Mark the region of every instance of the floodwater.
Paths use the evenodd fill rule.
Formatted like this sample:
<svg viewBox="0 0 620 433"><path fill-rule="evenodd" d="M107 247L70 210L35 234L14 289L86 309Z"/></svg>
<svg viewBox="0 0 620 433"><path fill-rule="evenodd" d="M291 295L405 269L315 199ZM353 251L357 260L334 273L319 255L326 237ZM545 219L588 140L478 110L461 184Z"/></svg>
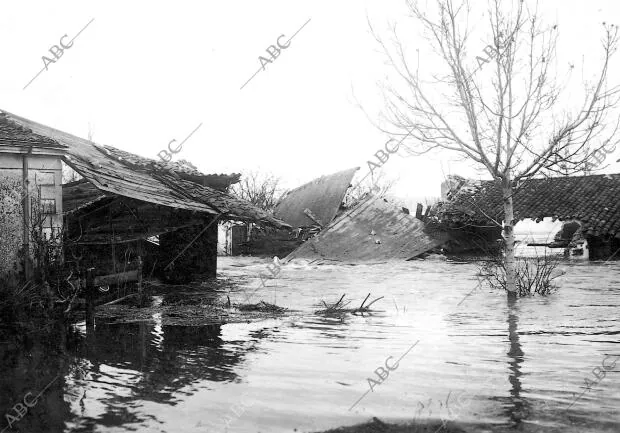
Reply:
<svg viewBox="0 0 620 433"><path fill-rule="evenodd" d="M190 432L312 432L369 421L374 415L387 423L419 420L451 420L473 431L570 432L620 432L620 361L620 309L620 263L564 263L559 292L547 297L522 298L509 305L505 294L477 288L476 265L451 263L439 259L351 266L321 265L294 262L283 267L281 273L260 290L258 275L270 261L247 258L220 258L221 276L250 275L246 285L231 294L232 303L262 300L292 309L287 314L255 322L192 327L164 325L157 314L148 322L113 324L99 322L93 334L80 327L58 342L33 336L21 346L0 343L0 408L5 412L30 391L28 412L5 431ZM372 314L327 317L316 314L322 300L333 304L344 293L356 308L370 291L370 300L380 296Z"/></svg>

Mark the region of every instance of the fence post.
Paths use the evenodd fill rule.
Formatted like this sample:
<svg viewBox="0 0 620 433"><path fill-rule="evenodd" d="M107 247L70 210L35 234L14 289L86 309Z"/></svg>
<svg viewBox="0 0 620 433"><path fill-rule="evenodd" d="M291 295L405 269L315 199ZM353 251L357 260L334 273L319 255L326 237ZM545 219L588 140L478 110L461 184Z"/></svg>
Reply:
<svg viewBox="0 0 620 433"><path fill-rule="evenodd" d="M29 164L28 155L23 155L22 158L22 182L23 193L21 197L22 199L23 213L23 246L25 254L24 263L24 274L26 281L32 278L34 274L33 269L33 265L31 259L30 236L31 236L30 230L31 218L31 202L29 192ZM30 152L33 151L31 147Z"/></svg>
<svg viewBox="0 0 620 433"><path fill-rule="evenodd" d="M417 203L415 217L419 220L423 220L423 206L421 203Z"/></svg>
<svg viewBox="0 0 620 433"><path fill-rule="evenodd" d="M143 271L143 258L145 253L144 248L143 240L139 239L137 242L138 267L138 279L137 283L138 287L138 297L139 307L143 307L145 303L145 299L143 291L143 279L142 275Z"/></svg>
<svg viewBox="0 0 620 433"><path fill-rule="evenodd" d="M142 255L138 256L138 289L139 307L143 307L145 302L143 290L142 275L143 268L143 264Z"/></svg>

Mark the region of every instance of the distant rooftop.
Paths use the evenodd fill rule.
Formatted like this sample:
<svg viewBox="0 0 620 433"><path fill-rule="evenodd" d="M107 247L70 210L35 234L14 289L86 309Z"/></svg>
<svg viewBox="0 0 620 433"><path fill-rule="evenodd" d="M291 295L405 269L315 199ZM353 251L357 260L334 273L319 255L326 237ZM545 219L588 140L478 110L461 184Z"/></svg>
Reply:
<svg viewBox="0 0 620 433"><path fill-rule="evenodd" d="M620 238L620 174L599 174L601 175L573 176L533 179L526 180L515 192L513 198L516 219L532 218L542 220L545 216L563 220L577 220L582 222L584 233L596 236L610 235ZM489 222L492 218L501 222L503 218L502 192L500 187L495 181L459 181L448 194L449 200L440 206L439 211L443 219L455 221L464 220L483 222Z"/></svg>

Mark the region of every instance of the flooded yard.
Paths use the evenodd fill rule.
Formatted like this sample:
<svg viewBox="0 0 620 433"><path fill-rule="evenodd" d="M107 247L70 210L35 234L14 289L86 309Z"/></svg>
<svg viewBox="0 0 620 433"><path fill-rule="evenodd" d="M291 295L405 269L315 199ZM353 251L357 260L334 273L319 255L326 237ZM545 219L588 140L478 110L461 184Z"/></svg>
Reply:
<svg viewBox="0 0 620 433"><path fill-rule="evenodd" d="M114 3L60 2L3 2L0 35L5 43L0 129L0 433L475 433L620 433L620 124L620 27L610 17L620 17L620 1L470 0L309 2L125 2L121 11Z"/></svg>
<svg viewBox="0 0 620 433"><path fill-rule="evenodd" d="M523 298L509 304L504 293L478 288L477 265L435 259L350 266L309 264L301 260L284 265L280 274L261 288L258 275L270 261L248 258L220 258L219 274L224 277L251 277L229 293L232 303L264 301L288 308L287 313L235 323L188 326L166 324L156 312L147 320L118 324L99 319L94 335L78 325L65 339L57 329L58 340L32 338L21 348L4 341L1 346L1 408L4 414L30 391L29 401L56 378L20 420L12 422L12 431L182 432L315 432L367 422L374 417L388 423L446 422L469 431L578 432L616 432L620 430L620 354L620 263L564 263L559 291L547 297ZM373 305L374 313L333 315L315 314L326 303L335 303L344 293L356 308L368 296L385 297Z"/></svg>

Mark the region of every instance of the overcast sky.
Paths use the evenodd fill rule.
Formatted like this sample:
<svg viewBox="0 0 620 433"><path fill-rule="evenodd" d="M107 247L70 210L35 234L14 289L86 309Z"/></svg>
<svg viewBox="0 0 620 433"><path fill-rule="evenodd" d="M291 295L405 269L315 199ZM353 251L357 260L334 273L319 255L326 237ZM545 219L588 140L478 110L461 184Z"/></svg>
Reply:
<svg viewBox="0 0 620 433"><path fill-rule="evenodd" d="M179 142L202 123L175 158L186 158L206 173L238 172L254 168L281 176L289 189L321 175L360 165L362 176L368 172L367 162L388 138L374 128L357 105L358 100L372 117L382 108L377 85L389 70L368 28L367 15L379 33L388 36L386 23L395 22L407 29L416 24L406 16L405 1L368 0L295 2L291 1L194 1L3 2L0 17L0 35L3 45L0 87L1 109L86 138L90 127L96 143L107 144L151 158L175 139ZM620 23L620 6L614 0L544 1L544 19L560 24L559 65L575 64L577 70L587 70L600 63L601 21ZM389 176L400 177L395 194L412 196L438 196L444 173L476 174L464 163L455 162L448 153L436 153L421 157L393 157L384 167ZM261 67L259 56L282 35L289 37L310 20L294 38L287 49L243 88L239 88ZM24 90L24 86L44 67L42 58L66 33L65 44L94 18L91 24L76 38L72 47ZM414 35L405 41L410 51L421 49L421 66L432 70L435 60L426 53L427 41ZM616 151L606 172L620 172L620 151ZM619 60L615 60L610 76L620 83ZM480 51L486 44L480 39Z"/></svg>

